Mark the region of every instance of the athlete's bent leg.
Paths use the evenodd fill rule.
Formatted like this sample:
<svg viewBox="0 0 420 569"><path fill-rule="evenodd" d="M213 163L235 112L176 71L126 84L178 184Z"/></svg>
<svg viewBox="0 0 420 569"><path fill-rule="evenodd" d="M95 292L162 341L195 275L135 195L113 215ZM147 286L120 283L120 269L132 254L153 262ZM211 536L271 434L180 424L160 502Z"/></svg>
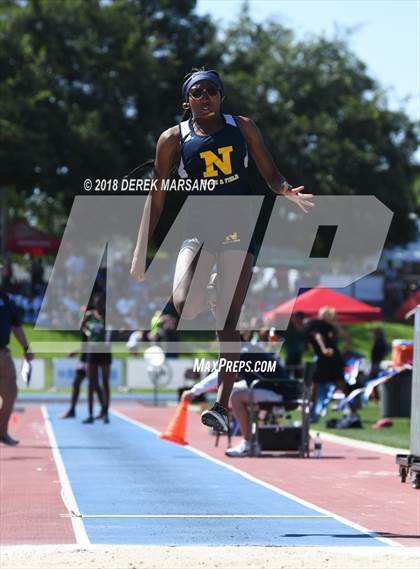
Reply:
<svg viewBox="0 0 420 569"><path fill-rule="evenodd" d="M86 369L84 368L76 369L74 379L72 385L72 393L70 407L65 413L61 415L61 419L70 418L74 418L76 415L76 406L79 398L81 381L82 382L86 376Z"/></svg>
<svg viewBox="0 0 420 569"><path fill-rule="evenodd" d="M199 247L186 246L182 248L178 256L176 266L173 287L173 301L176 309L181 318L190 320L195 318L199 314L208 308L206 304L206 288L215 259L214 255L204 250L200 251ZM195 269L200 261L199 270Z"/></svg>

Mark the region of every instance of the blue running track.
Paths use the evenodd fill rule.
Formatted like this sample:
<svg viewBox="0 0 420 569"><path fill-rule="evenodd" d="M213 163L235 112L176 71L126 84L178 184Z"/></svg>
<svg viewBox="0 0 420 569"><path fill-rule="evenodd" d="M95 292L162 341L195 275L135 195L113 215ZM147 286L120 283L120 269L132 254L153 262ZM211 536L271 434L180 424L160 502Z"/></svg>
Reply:
<svg viewBox="0 0 420 569"><path fill-rule="evenodd" d="M63 408L57 405L48 405L48 412L59 449L80 513L89 516L110 516L82 519L91 544L136 544L169 546L198 545L313 546L370 546L387 547L385 543L335 519L326 517L308 518L304 516L324 516L320 512L248 479L183 447L160 440L151 432L111 414L111 424L105 425L99 421L92 425L82 425L80 419L62 420L56 418ZM302 516L297 518L120 518L111 516L126 515L263 515Z"/></svg>

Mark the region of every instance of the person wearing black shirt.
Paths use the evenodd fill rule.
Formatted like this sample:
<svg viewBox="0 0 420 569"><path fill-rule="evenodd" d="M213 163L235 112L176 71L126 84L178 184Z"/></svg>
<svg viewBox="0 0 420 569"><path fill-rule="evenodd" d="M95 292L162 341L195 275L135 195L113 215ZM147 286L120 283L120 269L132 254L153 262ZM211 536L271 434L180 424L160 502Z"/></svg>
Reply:
<svg viewBox="0 0 420 569"><path fill-rule="evenodd" d="M286 356L285 357L285 363L287 368L302 366L302 359L305 348L305 333L304 314L300 312L296 312L291 315L289 325L285 337L284 348Z"/></svg>
<svg viewBox="0 0 420 569"><path fill-rule="evenodd" d="M308 339L317 357L317 363L313 378L314 385L321 383L338 383L344 379L344 362L338 346L339 331L334 323L335 314L335 310L328 307L323 307L319 312L319 318L313 320L308 323L306 330Z"/></svg>
<svg viewBox="0 0 420 569"><path fill-rule="evenodd" d="M385 358L390 351L390 347L387 341L384 329L382 328L376 328L374 331L374 341L371 350L371 367L369 377L372 378L376 378L380 370L380 364Z"/></svg>
<svg viewBox="0 0 420 569"><path fill-rule="evenodd" d="M311 421L316 423L319 419L319 397L323 398L322 394L325 390L322 386L329 384L335 384L344 389L346 385L344 379L344 361L341 353L338 347L339 331L335 323L335 309L325 306L319 310L318 318L310 321L307 325L306 330L307 337L317 357L313 379L311 401L312 399Z"/></svg>
<svg viewBox="0 0 420 569"><path fill-rule="evenodd" d="M0 442L9 446L13 446L20 442L12 438L8 433L8 427L9 421L17 395L16 372L14 364L8 346L12 332L22 347L24 352L24 357L27 361L31 361L34 356L29 350L27 339L22 327L20 317L16 306L9 298L6 294L0 291Z"/></svg>
<svg viewBox="0 0 420 569"><path fill-rule="evenodd" d="M340 334L346 337L347 341L351 342L350 336L339 328L335 321L335 309L327 306L320 309L317 319L311 321L307 326L307 335L317 357L316 367L313 378L311 422L318 423L320 411L328 401L328 389L324 388L330 384L336 385L347 397L354 388L345 382L344 371L345 363L338 346L338 341ZM356 410L356 403L352 401L349 405L350 414L337 423L337 428L343 428L353 426L362 426Z"/></svg>

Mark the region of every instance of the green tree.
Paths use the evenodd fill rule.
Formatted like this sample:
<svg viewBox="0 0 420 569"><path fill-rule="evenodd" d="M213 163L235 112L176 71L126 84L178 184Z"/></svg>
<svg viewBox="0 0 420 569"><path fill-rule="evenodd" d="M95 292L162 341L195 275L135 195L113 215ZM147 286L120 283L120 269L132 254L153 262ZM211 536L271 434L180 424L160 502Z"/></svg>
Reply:
<svg viewBox="0 0 420 569"><path fill-rule="evenodd" d="M420 169L413 159L419 143L418 124L413 123L403 112L390 111L380 87L369 75L364 64L350 50L345 37L328 40L321 36L297 42L292 31L277 23L255 24L245 10L238 23L227 29L220 49L223 72L226 79L229 109L235 113L250 115L262 129L268 144L281 170L294 183L302 183L316 195L375 195L396 214L390 232L390 242L403 243L415 236L415 225L409 216L419 205L415 190L415 181Z"/></svg>
<svg viewBox="0 0 420 569"><path fill-rule="evenodd" d="M26 2L9 0L1 5L0 32L0 99L0 188L15 187L21 195L31 195L36 187L41 193L55 197L60 194L63 207L68 209L74 194L80 191L83 178L121 177L141 161L152 156L158 133L174 123L181 110L180 80L199 57L206 58L206 46L211 43L214 29L208 19L194 15L195 0L172 2L168 0L30 0ZM41 203L39 198L32 205Z"/></svg>

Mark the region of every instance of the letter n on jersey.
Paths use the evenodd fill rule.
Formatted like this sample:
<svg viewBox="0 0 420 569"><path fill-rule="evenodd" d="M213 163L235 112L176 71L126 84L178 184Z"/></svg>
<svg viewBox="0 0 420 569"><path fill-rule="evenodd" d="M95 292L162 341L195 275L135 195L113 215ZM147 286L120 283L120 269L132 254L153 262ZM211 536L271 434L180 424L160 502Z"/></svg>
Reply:
<svg viewBox="0 0 420 569"><path fill-rule="evenodd" d="M200 156L205 162L206 169L203 174L204 178L211 177L217 177L219 174L215 167L216 166L223 174L227 175L232 174L232 170L231 161L230 155L233 150L233 146L217 148L218 156L211 150L205 151L200 153Z"/></svg>

